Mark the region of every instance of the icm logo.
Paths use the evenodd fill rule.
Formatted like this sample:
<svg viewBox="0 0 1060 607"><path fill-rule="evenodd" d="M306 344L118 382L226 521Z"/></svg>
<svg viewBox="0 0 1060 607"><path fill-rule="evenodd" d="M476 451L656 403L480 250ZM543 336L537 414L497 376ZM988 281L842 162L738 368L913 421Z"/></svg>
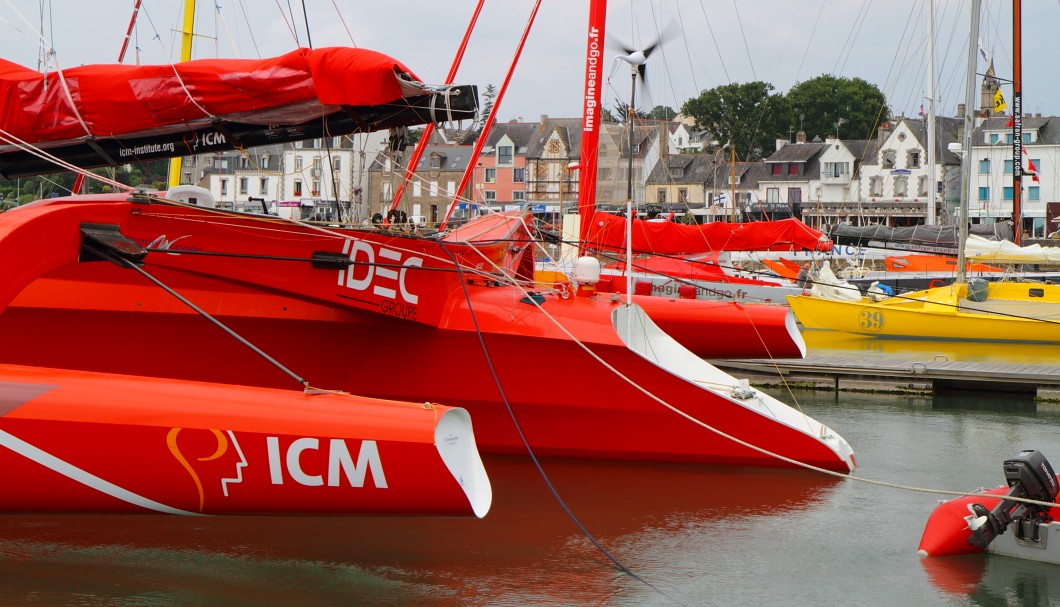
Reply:
<svg viewBox="0 0 1060 607"><path fill-rule="evenodd" d="M329 439L326 470L305 470L301 456L307 451L318 451L322 448L318 438L300 438L293 441L282 455L278 437L269 436L267 440L267 447L271 482L275 485L282 485L285 481L285 476L296 483L305 486L322 486L326 483L323 472L327 472L326 485L330 487L339 487L343 475L350 487L363 488L367 474L370 470L375 487L383 489L388 488L376 442L371 440L362 440L355 464L353 460L345 440L337 438Z"/></svg>
<svg viewBox="0 0 1060 607"><path fill-rule="evenodd" d="M369 243L359 240L346 240L343 253L348 255L354 265L339 271L338 285L357 291L367 291L370 287L372 293L383 298L396 299L400 293L400 299L409 304L416 305L418 301L418 295L409 291L406 284L407 270L412 267L422 267L424 260L420 257L408 257L403 259L400 251L382 248L377 251Z"/></svg>

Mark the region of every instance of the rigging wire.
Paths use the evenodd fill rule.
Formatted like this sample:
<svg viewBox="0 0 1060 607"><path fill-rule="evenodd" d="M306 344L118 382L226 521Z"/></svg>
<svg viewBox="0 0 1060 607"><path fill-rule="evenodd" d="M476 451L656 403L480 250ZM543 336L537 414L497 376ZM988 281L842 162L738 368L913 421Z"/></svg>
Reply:
<svg viewBox="0 0 1060 607"><path fill-rule="evenodd" d="M672 600L676 600L661 589L632 571L605 548L572 511L552 482L530 444L507 397L486 343L473 306L471 297L467 287L467 281L462 278L461 266L457 260L443 243L439 243L461 276L460 283L474 329L488 369L515 430L527 453L549 490L566 515L592 545L620 571L661 595ZM531 299L540 310L540 305Z"/></svg>

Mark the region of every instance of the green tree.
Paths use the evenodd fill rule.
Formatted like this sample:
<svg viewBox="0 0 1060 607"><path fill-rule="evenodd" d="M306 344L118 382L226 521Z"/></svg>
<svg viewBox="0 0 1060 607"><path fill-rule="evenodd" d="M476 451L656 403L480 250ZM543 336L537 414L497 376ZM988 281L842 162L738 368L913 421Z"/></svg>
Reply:
<svg viewBox="0 0 1060 607"><path fill-rule="evenodd" d="M878 125L890 119L885 95L874 85L860 78L843 78L825 74L793 86L786 95L791 108L792 122L790 128L807 132L807 140L834 135L842 139L874 139Z"/></svg>
<svg viewBox="0 0 1060 607"><path fill-rule="evenodd" d="M709 131L719 143L731 142L739 158L750 160L759 159L769 155L775 147L775 138L787 135L790 112L787 101L783 95L773 93L774 87L767 82L756 81L747 83L722 85L706 91L684 103L681 112L695 120L698 127Z"/></svg>
<svg viewBox="0 0 1060 607"><path fill-rule="evenodd" d="M612 115L618 123L626 123L629 113L629 104L621 101L616 101L615 108ZM635 110L635 116L641 119L645 119L649 118L649 115L641 111Z"/></svg>
<svg viewBox="0 0 1060 607"><path fill-rule="evenodd" d="M648 118L656 120L671 121L676 117L677 113L672 107L657 105L648 114Z"/></svg>
<svg viewBox="0 0 1060 607"><path fill-rule="evenodd" d="M480 130L484 125L486 120L493 108L495 100L498 94L497 88L491 84L487 84L482 95L482 106L480 110L479 117L474 130Z"/></svg>

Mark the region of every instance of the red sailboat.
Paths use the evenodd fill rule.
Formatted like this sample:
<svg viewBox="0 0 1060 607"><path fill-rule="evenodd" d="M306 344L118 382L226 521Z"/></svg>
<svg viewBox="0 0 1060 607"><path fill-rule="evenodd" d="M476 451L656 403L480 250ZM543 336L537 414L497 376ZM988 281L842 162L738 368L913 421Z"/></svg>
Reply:
<svg viewBox="0 0 1060 607"><path fill-rule="evenodd" d="M533 249L526 228L512 230L501 239L452 240L380 229L320 226L213 209L207 192L184 189L167 197L147 193L80 196L39 201L0 216L0 259L17 270L0 291L1 362L266 387L305 384L405 402L453 402L465 407L475 420L477 442L482 451L628 460L677 461L766 466L811 465L844 472L855 467L852 448L825 425L709 365L661 331L638 306L602 298L566 297L557 292L541 292L533 282ZM371 99L372 108L390 108L404 121L433 120L429 112L405 111L413 98L417 107L445 108L447 91L431 91L393 62L380 62L402 85ZM209 87L182 86L170 92L194 98L196 108L211 108ZM337 113L346 115L363 106L341 102ZM127 147L122 134L108 136L121 150ZM355 83L358 74L350 64L342 76ZM192 65L169 69L190 75ZM223 71L223 64L197 68ZM157 128L180 130L180 125L166 124ZM249 97L250 106L269 99Z"/></svg>
<svg viewBox="0 0 1060 607"><path fill-rule="evenodd" d="M432 404L409 404L334 393L319 393L93 373L49 368L0 365L0 476L8 488L0 497L1 512L156 513L187 515L246 514L352 514L485 516L492 499L490 484L476 448L470 418L465 410Z"/></svg>

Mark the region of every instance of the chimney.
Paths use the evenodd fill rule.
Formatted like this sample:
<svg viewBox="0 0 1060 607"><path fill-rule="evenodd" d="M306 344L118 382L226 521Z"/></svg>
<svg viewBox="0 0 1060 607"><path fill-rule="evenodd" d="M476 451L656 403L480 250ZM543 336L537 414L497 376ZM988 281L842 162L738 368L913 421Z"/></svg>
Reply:
<svg viewBox="0 0 1060 607"><path fill-rule="evenodd" d="M796 143L801 144L807 143L806 142L806 132L804 131L798 131L796 134Z"/></svg>
<svg viewBox="0 0 1060 607"><path fill-rule="evenodd" d="M965 118L966 108L965 104L961 103L957 105L957 118Z"/></svg>
<svg viewBox="0 0 1060 607"><path fill-rule="evenodd" d="M890 135L894 131L892 126L889 122L881 123L878 129L878 141L881 143L885 141Z"/></svg>

